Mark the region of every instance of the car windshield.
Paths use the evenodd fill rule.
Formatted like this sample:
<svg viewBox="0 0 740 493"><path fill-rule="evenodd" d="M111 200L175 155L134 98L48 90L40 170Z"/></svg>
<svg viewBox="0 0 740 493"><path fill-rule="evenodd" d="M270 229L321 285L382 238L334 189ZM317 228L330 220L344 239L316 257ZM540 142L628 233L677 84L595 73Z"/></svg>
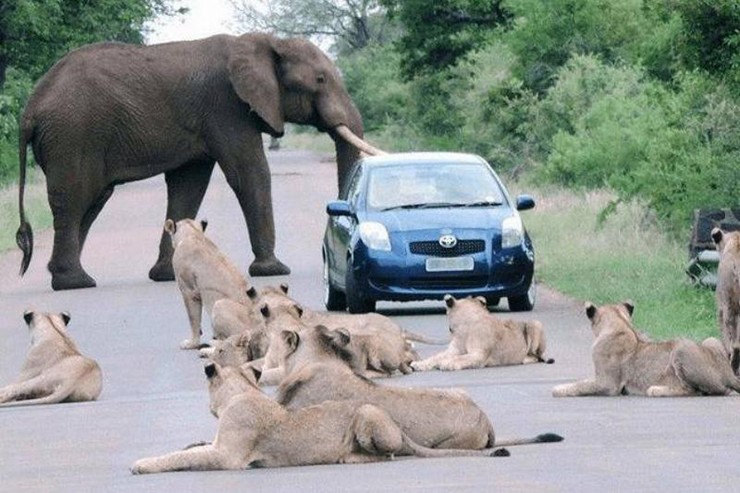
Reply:
<svg viewBox="0 0 740 493"><path fill-rule="evenodd" d="M374 209L456 207L470 207L499 205L503 203L503 195L497 182L484 164L457 164L430 163L420 164L377 167L371 170L368 181L367 198L368 207Z"/></svg>

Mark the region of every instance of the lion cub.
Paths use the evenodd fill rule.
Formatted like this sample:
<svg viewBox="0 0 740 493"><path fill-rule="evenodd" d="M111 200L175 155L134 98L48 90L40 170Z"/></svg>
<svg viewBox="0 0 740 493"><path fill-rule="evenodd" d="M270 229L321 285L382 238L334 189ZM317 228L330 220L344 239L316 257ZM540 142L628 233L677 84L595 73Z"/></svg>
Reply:
<svg viewBox="0 0 740 493"><path fill-rule="evenodd" d="M448 370L456 370L506 365L513 365L542 362L553 363L553 359L545 360L543 356L546 344L542 325L539 321L523 322L501 319L488 312L486 298L480 297L457 300L449 294L444 297L451 335L451 342L446 350L424 360L414 361L411 365L414 370L425 371L433 369Z"/></svg>
<svg viewBox="0 0 740 493"><path fill-rule="evenodd" d="M211 399L212 412L219 417L217 433L212 443L196 445L158 457L137 460L131 468L132 474L140 474L173 471L244 469L250 467L271 467L342 463L358 463L378 461L391 458L395 455L415 455L421 457L444 457L492 455L489 451L467 450L435 450L418 445L406 435L384 410L376 406L348 401L329 401L304 409L290 411L262 393L245 372L235 368L220 368L215 363L205 367Z"/></svg>
<svg viewBox="0 0 740 493"><path fill-rule="evenodd" d="M170 234L174 250L172 261L175 277L183 298L191 329L191 337L180 344L181 349L198 349L201 345L200 338L202 334L201 323L203 309L211 318L214 305L218 299L228 298L248 306L252 303L247 294L249 286L245 277L233 263L203 234L207 226L207 221L196 222L190 219L184 219L177 222L167 219L163 228Z"/></svg>
<svg viewBox="0 0 740 493"><path fill-rule="evenodd" d="M730 355L731 367L736 375L740 369L740 231L726 232L718 228L714 228L711 233L712 238L716 245L720 258L716 291L717 313L722 338L726 352Z"/></svg>
<svg viewBox="0 0 740 493"><path fill-rule="evenodd" d="M700 344L686 339L678 339L660 342L648 341L634 329L631 318L634 308L631 302L597 307L588 301L585 306L587 316L591 322L594 339L592 349L596 378L554 387L553 396L557 397L631 394L656 396L725 395L732 391L740 392L740 380L734 375L727 359L721 342L715 338L708 338Z"/></svg>
<svg viewBox="0 0 740 493"><path fill-rule="evenodd" d="M70 316L65 312L52 314L26 311L24 317L31 335L31 346L17 382L0 389L0 407L87 401L96 400L102 389L102 373L96 361L82 355L66 329Z"/></svg>

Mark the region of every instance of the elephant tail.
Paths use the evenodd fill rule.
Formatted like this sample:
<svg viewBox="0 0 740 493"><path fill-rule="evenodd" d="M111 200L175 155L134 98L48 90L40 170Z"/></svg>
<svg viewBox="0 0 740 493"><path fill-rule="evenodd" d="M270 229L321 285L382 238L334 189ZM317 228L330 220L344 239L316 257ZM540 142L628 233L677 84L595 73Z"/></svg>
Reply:
<svg viewBox="0 0 740 493"><path fill-rule="evenodd" d="M27 159L27 147L33 133L33 129L26 125L22 125L19 141L19 205L20 225L16 234L16 243L23 253L23 257L20 269L20 276L24 275L30 263L33 251L33 232L31 226L26 219L24 207L24 198L26 177Z"/></svg>

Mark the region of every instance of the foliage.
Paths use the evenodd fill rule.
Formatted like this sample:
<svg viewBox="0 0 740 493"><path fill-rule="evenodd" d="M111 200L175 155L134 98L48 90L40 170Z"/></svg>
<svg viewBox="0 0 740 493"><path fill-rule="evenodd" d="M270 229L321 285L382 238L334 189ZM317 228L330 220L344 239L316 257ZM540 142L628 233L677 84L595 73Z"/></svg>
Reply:
<svg viewBox="0 0 740 493"><path fill-rule="evenodd" d="M382 4L388 7L391 17L397 18L406 29L398 43L398 49L402 55L401 67L405 78L429 75L454 66L468 54L485 43L490 31L507 23L511 19L508 11L504 9L502 0L437 0L433 3L423 0L381 0Z"/></svg>
<svg viewBox="0 0 740 493"><path fill-rule="evenodd" d="M406 112L412 101L409 84L402 81L397 77L400 57L396 51L389 45L373 45L338 59L338 65L343 75L344 82L363 118L366 131L376 130L391 122L402 122L409 117Z"/></svg>
<svg viewBox="0 0 740 493"><path fill-rule="evenodd" d="M341 53L350 53L374 43L384 43L395 31L391 22L384 14L384 10L377 0L241 0L231 0L237 14L238 22L245 31L271 32L286 36L301 36L322 40L328 38L336 44Z"/></svg>
<svg viewBox="0 0 740 493"><path fill-rule="evenodd" d="M23 105L31 91L32 84L27 75L11 67L8 71L7 81L0 96L0 184L8 182L18 174L18 116L22 112Z"/></svg>
<svg viewBox="0 0 740 493"><path fill-rule="evenodd" d="M10 66L28 72L32 79L38 78L59 58L68 51L83 44L104 40L141 43L144 22L158 14L171 14L184 11L173 6L173 0L4 0L0 6L0 88L6 67Z"/></svg>

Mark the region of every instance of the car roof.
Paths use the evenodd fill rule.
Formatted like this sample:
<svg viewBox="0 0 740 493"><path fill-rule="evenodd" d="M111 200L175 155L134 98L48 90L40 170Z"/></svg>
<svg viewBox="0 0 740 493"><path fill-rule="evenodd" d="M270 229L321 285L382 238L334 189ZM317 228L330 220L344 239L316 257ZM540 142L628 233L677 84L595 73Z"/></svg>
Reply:
<svg viewBox="0 0 740 493"><path fill-rule="evenodd" d="M472 163L479 164L488 164L483 158L475 154L451 152L404 152L402 153L393 153L377 156L370 156L362 158L359 162L373 167L391 165L421 163L460 164L468 164Z"/></svg>

